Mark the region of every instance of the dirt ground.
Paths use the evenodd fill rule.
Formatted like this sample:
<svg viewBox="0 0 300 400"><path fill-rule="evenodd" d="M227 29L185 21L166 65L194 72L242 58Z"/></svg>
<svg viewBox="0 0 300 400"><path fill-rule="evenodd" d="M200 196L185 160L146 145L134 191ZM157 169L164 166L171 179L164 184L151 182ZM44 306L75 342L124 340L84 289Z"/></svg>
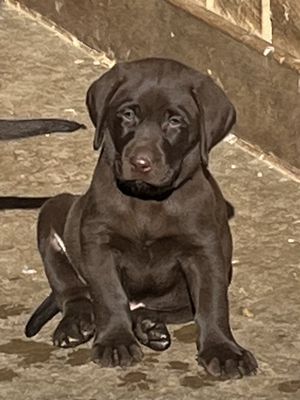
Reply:
<svg viewBox="0 0 300 400"><path fill-rule="evenodd" d="M158 353L146 349L143 363L126 370L102 369L89 361L89 344L74 350L54 349L50 336L58 320L51 321L34 340L26 339L23 333L24 326L31 312L48 293L48 287L36 246L35 234L37 211L7 211L0 214L0 400L32 400L167 399L300 399L300 206L299 185L231 142L224 142L215 149L211 158L212 168L227 197L236 206L237 216L231 223L234 239L234 277L230 292L232 326L238 341L257 355L260 368L257 376L236 381L219 381L209 378L195 362L196 347L193 325L171 326L173 344L166 352ZM54 33L21 14L0 4L0 118L52 116L75 119L88 125L89 130L67 135L60 134L15 142L1 142L0 147L0 190L2 195L50 195L66 191L82 193L88 186L97 156L92 149L92 129L85 107L85 93L89 83L104 70L88 54L66 42Z"/></svg>

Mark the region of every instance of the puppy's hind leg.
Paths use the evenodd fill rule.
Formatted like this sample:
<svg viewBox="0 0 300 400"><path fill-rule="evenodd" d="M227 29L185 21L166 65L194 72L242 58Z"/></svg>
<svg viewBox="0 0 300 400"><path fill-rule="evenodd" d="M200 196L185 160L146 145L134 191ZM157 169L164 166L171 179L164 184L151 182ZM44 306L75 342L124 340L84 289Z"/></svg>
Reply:
<svg viewBox="0 0 300 400"><path fill-rule="evenodd" d="M74 347L89 340L93 336L94 328L94 320L93 307L88 288L84 280L77 272L69 259L63 240L63 232L68 213L77 196L68 194L64 194L55 197L47 202L43 207L39 216L38 229L38 243L45 270L57 307L62 311L63 317L56 329L53 335L53 341L55 345L62 347Z"/></svg>
<svg viewBox="0 0 300 400"><path fill-rule="evenodd" d="M65 254L63 249L58 250L58 243L59 247L63 244L56 233L52 232L48 246L45 250L45 256L44 261L45 269L57 303L63 314L63 318L58 325L53 335L53 342L56 346L63 347L74 347L87 341L93 336L94 328L94 321L93 308L88 289L86 284L76 272Z"/></svg>

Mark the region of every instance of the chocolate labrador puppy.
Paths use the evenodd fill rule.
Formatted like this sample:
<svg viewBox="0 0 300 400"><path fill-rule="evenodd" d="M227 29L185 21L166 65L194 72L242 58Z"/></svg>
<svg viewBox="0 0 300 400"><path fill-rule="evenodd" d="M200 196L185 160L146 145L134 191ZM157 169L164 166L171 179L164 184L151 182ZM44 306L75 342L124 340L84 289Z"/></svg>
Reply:
<svg viewBox="0 0 300 400"><path fill-rule="evenodd" d="M81 128L85 129L85 126L76 122L62 119L54 119L39 119L17 120L6 120L0 119L0 141L7 140L12 140L31 137L47 133L60 132L72 132ZM29 197L5 196L0 196L0 210L5 209L13 209L20 208L24 209L40 207L50 197L37 197L33 198Z"/></svg>
<svg viewBox="0 0 300 400"><path fill-rule="evenodd" d="M232 271L232 243L225 200L216 182L207 168L209 150L225 136L235 122L235 110L223 91L208 77L180 63L165 59L147 59L116 65L92 84L87 93L87 105L91 119L96 128L94 148L101 151L89 190L82 196L62 194L48 201L41 210L38 225L38 244L52 292L33 315L25 328L27 336L32 336L38 332L42 325L60 310L63 316L54 333L54 344L63 347L75 346L88 340L93 336L92 359L104 367L127 366L142 359L142 352L139 342L155 350L165 350L170 344L170 337L166 324L194 321L199 329L197 340L198 362L213 376L230 378L253 374L258 367L254 356L238 344L234 338L229 323L228 292Z"/></svg>

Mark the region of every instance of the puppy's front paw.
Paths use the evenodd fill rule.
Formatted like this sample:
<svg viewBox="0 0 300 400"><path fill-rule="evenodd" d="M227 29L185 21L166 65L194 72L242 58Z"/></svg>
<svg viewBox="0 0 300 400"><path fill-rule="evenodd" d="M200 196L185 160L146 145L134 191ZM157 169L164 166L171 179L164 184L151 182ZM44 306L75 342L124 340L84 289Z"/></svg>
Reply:
<svg viewBox="0 0 300 400"><path fill-rule="evenodd" d="M141 343L146 346L156 351L163 351L167 349L171 344L171 340L170 335L166 326L166 325L160 322L155 322L147 318L137 322L134 331L136 336Z"/></svg>
<svg viewBox="0 0 300 400"><path fill-rule="evenodd" d="M215 377L219 377L227 379L240 378L247 375L255 375L258 367L257 361L256 360L252 353L238 346L232 342L227 343L223 343L212 345L206 348L198 354L198 363L204 367L208 373Z"/></svg>
<svg viewBox="0 0 300 400"><path fill-rule="evenodd" d="M103 367L118 367L116 366L126 367L132 365L137 362L141 361L143 357L143 353L140 347L137 343L134 337L131 337L131 335L124 335L120 334L118 338L114 339L106 340L102 343L94 343L92 350L92 360L96 363Z"/></svg>
<svg viewBox="0 0 300 400"><path fill-rule="evenodd" d="M65 348L74 347L86 342L91 339L94 333L95 326L94 325L94 316L92 308L92 304L88 301L82 301L82 302L74 304L66 310L66 312L64 316L58 325L53 335L53 342L56 346Z"/></svg>

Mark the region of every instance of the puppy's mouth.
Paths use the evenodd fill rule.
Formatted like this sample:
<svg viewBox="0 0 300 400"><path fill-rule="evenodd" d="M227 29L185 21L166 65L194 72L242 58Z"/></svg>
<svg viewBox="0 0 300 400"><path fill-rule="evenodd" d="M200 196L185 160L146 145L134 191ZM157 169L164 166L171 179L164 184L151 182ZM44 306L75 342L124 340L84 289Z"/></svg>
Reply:
<svg viewBox="0 0 300 400"><path fill-rule="evenodd" d="M155 200L160 201L166 199L175 190L174 183L179 172L180 168L176 169L171 169L161 165L159 172L157 167L152 171L140 172L133 170L127 162L123 163L118 159L114 164L114 173L117 186L120 191L125 195L138 198L144 200Z"/></svg>
<svg viewBox="0 0 300 400"><path fill-rule="evenodd" d="M156 186L148 183L141 180L128 180L116 179L117 186L122 193L128 196L134 197L138 198L142 200L153 200L160 201L164 200L170 196L175 189L170 183L170 185Z"/></svg>

